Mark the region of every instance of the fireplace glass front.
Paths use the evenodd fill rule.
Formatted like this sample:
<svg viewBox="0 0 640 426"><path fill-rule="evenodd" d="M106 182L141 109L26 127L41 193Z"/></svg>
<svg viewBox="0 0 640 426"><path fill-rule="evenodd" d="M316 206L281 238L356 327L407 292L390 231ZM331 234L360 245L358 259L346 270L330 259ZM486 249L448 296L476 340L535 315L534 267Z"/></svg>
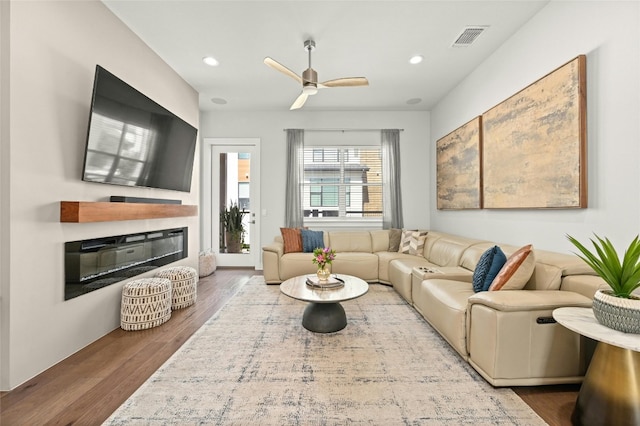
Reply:
<svg viewBox="0 0 640 426"><path fill-rule="evenodd" d="M188 256L188 228L178 228L69 242L65 242L65 301L73 298L160 267Z"/></svg>

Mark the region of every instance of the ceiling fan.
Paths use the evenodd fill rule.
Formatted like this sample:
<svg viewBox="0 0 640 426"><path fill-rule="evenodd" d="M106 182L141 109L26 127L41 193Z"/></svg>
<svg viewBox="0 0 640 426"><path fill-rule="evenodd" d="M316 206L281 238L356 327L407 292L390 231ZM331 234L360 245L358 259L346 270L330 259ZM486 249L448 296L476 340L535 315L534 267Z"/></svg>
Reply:
<svg viewBox="0 0 640 426"><path fill-rule="evenodd" d="M368 80L364 77L351 77L335 79L319 83L317 79L317 72L311 66L311 52L315 47L315 42L312 40L305 40L304 47L308 54L308 68L302 73L302 77L297 74L273 59L269 57L264 58L264 63L268 66L298 81L302 86L302 92L290 107L290 110L298 109L302 107L307 100L308 96L315 95L319 89L335 87L343 87L368 86Z"/></svg>

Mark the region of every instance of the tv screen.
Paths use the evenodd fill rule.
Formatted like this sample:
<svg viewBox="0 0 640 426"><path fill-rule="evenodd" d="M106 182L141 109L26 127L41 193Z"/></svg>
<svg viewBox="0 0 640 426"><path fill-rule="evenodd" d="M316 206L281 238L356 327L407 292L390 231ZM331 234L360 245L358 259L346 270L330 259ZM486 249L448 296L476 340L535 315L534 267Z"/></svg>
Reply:
<svg viewBox="0 0 640 426"><path fill-rule="evenodd" d="M197 133L197 129L175 115L117 77L98 65L96 69L83 172L83 181L129 186L149 187L190 192Z"/></svg>

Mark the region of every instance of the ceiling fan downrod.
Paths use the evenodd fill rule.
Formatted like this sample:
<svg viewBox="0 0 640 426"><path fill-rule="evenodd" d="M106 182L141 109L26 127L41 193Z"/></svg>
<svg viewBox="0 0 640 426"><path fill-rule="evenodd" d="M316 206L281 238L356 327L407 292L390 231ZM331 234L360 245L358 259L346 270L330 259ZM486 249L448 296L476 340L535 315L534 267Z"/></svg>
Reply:
<svg viewBox="0 0 640 426"><path fill-rule="evenodd" d="M303 92L308 95L313 95L317 93L317 72L312 69L311 56L311 51L315 49L315 42L312 40L306 40L304 43L304 47L308 54L308 68L304 71L302 75L303 83Z"/></svg>

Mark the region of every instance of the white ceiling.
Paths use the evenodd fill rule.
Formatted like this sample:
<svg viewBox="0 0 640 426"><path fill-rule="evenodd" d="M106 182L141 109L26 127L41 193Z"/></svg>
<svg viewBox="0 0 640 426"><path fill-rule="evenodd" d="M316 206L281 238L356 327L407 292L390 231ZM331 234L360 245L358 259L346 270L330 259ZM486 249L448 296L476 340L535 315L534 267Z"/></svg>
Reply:
<svg viewBox="0 0 640 426"><path fill-rule="evenodd" d="M307 55L302 43L311 37L317 44L312 54L312 65L321 81L344 77L367 77L370 85L365 87L333 88L322 90L307 101L303 110L408 110L430 110L449 91L547 4L549 0L475 1L434 1L424 0L402 1L350 1L300 0L278 1L208 0L188 1L150 0L142 1L120 0L102 0L110 9L199 93L201 110L287 110L302 89L296 81L264 65L262 60L268 55L300 75L307 66ZM490 26L472 45L465 47L450 47L464 27L473 25ZM221 63L216 68L203 64L202 58L211 55ZM414 54L424 55L424 61L418 65L409 65L408 60ZM224 105L213 104L211 98L222 98L228 102ZM419 97L421 102L411 105L406 102Z"/></svg>

